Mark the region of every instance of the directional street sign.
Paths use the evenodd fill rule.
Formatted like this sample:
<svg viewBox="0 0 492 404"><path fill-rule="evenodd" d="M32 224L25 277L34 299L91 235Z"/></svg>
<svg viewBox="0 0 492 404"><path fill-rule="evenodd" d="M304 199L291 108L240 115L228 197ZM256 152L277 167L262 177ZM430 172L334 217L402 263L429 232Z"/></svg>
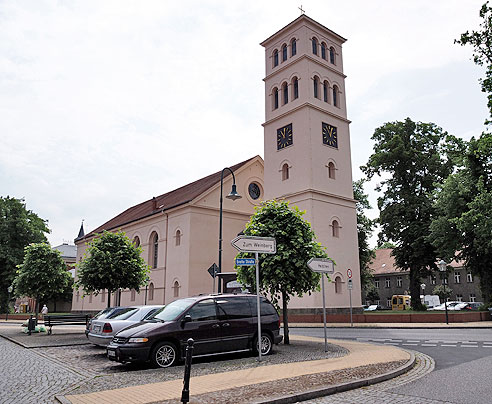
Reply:
<svg viewBox="0 0 492 404"><path fill-rule="evenodd" d="M352 271L351 269L347 269L347 276L349 279L352 278Z"/></svg>
<svg viewBox="0 0 492 404"><path fill-rule="evenodd" d="M276 253L276 239L269 237L264 237L246 236L242 235L235 238L231 241L232 246L241 252L264 253L272 254Z"/></svg>
<svg viewBox="0 0 492 404"><path fill-rule="evenodd" d="M209 267L207 271L208 271L211 276L215 278L216 275L218 270L218 267L215 263L213 264Z"/></svg>
<svg viewBox="0 0 492 404"><path fill-rule="evenodd" d="M323 258L311 258L308 262L307 264L309 268L315 272L328 273L334 273L334 263L331 259Z"/></svg>
<svg viewBox="0 0 492 404"><path fill-rule="evenodd" d="M256 265L256 260L253 258L236 258L235 262L236 266L252 266Z"/></svg>

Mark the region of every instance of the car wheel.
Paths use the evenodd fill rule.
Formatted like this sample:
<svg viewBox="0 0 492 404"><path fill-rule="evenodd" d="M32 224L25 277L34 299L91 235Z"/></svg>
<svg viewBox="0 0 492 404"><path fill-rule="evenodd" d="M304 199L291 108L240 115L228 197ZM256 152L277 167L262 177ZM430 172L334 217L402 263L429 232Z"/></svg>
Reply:
<svg viewBox="0 0 492 404"><path fill-rule="evenodd" d="M177 350L174 344L167 342L162 342L157 344L153 350L151 359L153 364L158 367L162 368L166 368L172 366L177 362L178 358Z"/></svg>
<svg viewBox="0 0 492 404"><path fill-rule="evenodd" d="M262 334L261 341L261 355L264 356L268 355L272 352L273 344L272 338L271 338L269 334ZM257 338L255 338L254 345L254 350L257 354L258 352L258 343Z"/></svg>

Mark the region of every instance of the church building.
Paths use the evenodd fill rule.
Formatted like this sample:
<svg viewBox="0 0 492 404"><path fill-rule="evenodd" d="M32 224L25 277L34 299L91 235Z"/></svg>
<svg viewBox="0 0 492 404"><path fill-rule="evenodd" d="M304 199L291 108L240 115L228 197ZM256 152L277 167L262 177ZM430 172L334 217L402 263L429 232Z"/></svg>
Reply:
<svg viewBox="0 0 492 404"><path fill-rule="evenodd" d="M222 266L224 291L234 288L234 258L238 252L229 244L244 228L254 210L263 200L284 199L306 211L304 218L311 223L318 240L336 263L332 281L326 289L327 308L331 311L346 311L349 306L347 269L351 269L353 276L352 304L356 307L361 307L361 301L355 202L353 198L349 124L347 117L342 52L344 38L305 15L302 15L261 43L265 50L266 77L265 78L264 160L257 156L231 167L241 200L223 199L223 241ZM85 235L76 238L78 263L82 258L88 243L98 232L123 230L137 245L142 245L144 258L151 267L151 279L148 285L138 293L133 290L124 290L111 303L124 305L137 304L166 304L178 298L217 290L207 269L218 261L219 205L221 187L221 171L132 207ZM83 296L82 290L74 292L72 310L77 311L94 311L106 307L107 297L103 291L97 296ZM322 294L318 292L302 298L292 298L288 308L303 310L316 310L322 307ZM233 177L225 170L223 183L224 197L232 189Z"/></svg>

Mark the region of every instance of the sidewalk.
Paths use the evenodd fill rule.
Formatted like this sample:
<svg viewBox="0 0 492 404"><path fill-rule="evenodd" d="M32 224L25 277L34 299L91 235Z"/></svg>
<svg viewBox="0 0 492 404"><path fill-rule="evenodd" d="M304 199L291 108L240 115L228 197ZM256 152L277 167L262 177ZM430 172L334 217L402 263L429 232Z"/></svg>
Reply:
<svg viewBox="0 0 492 404"><path fill-rule="evenodd" d="M405 328L426 329L461 329L492 328L492 321L481 321L477 322L455 323L450 322L449 324L443 323L353 323L353 328L386 328L401 329ZM289 328L323 328L323 323L296 323L290 324L289 322ZM332 328L351 328L351 323L327 323L327 327Z"/></svg>
<svg viewBox="0 0 492 404"><path fill-rule="evenodd" d="M363 380L357 379L341 385L326 386L322 389L314 390L311 385L305 385L302 391L295 390L295 399L301 397L300 393L311 394L305 397L315 397L330 394L329 390L340 391L363 386L388 379L396 376L406 371L412 367L415 359L411 353L392 346L383 346L349 341L331 340L329 342L347 349L349 354L340 358L334 358L311 361L263 366L223 373L219 373L193 377L193 369L190 384L190 402L193 403L193 397L209 393L219 393L223 391L248 386L252 388L259 385L267 385L276 381L285 380L286 384L283 391L287 393L289 381L302 376L317 375L322 376L326 373L372 365L376 365L383 369L386 364L398 364L398 366L385 374ZM170 381L129 387L92 393L57 397L59 401L65 404L97 404L112 403L125 404L136 403L140 404L170 401L179 403L183 386L182 379ZM262 403L287 402L288 397L279 397L278 392L276 397L267 397ZM305 337L291 336L292 339L322 342L324 339ZM217 397L208 401L198 402L224 402Z"/></svg>

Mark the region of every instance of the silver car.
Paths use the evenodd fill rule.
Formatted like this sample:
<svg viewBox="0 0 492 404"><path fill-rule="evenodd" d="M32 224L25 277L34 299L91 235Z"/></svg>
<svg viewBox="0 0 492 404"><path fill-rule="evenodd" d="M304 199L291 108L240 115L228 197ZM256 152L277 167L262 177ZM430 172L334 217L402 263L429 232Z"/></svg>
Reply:
<svg viewBox="0 0 492 404"><path fill-rule="evenodd" d="M92 320L89 331L87 336L90 342L99 346L108 346L115 334L125 328L133 324L143 321L152 315L158 310L165 306L161 305L146 305L144 306L131 306L124 308L116 317L97 320Z"/></svg>

